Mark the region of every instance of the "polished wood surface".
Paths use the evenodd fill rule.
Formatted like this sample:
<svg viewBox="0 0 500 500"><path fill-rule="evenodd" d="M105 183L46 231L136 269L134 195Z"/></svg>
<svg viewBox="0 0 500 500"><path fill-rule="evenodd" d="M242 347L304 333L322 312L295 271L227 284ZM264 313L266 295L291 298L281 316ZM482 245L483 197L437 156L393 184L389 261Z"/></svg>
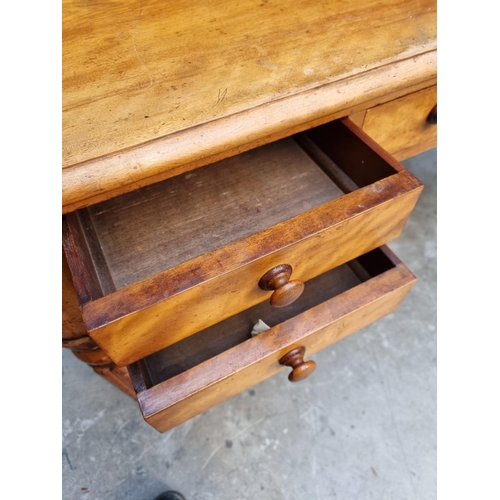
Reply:
<svg viewBox="0 0 500 500"><path fill-rule="evenodd" d="M302 346L295 348L283 356L278 362L282 365L292 367L292 370L288 376L288 380L291 382L297 382L303 380L311 375L316 370L316 362L312 360L304 361L304 357L306 352L306 348Z"/></svg>
<svg viewBox="0 0 500 500"><path fill-rule="evenodd" d="M303 346L309 355L341 339L393 311L400 303L414 284L416 278L391 252L386 251L395 266L379 275L260 334L182 373L149 388L145 384L139 369L134 364L131 373L138 391L137 398L146 421L159 431L164 432L284 369L278 362L282 357L296 347Z"/></svg>
<svg viewBox="0 0 500 500"><path fill-rule="evenodd" d="M427 120L429 115L437 103L437 87L435 86L399 98L366 111L361 128L376 142L393 156L400 161L436 146L437 142L437 127Z"/></svg>
<svg viewBox="0 0 500 500"><path fill-rule="evenodd" d="M330 299L372 277L369 273L360 278L351 263L340 266L309 281L300 299L285 308L274 308L267 301L259 304L178 342L143 359L139 363L150 382L148 388L183 372L251 338L254 325L261 320L270 327L274 326L302 313Z"/></svg>
<svg viewBox="0 0 500 500"><path fill-rule="evenodd" d="M347 120L343 123L333 123L311 132L327 153L336 159L324 167L326 173L349 188L346 178L359 189L288 220L280 223L122 289L108 295L81 302L83 317L90 335L120 367L131 363L267 299L271 294L260 289L257 282L270 269L283 263L291 265L294 270L294 279L304 282L349 260L398 237L422 190L422 184L351 123ZM77 235L65 239L65 249L71 262L79 259L80 249L73 246L70 242L82 239ZM83 297L88 297L88 287L84 286L81 292ZM71 226L66 230L78 232L79 226Z"/></svg>
<svg viewBox="0 0 500 500"><path fill-rule="evenodd" d="M304 283L298 280L290 280L293 270L291 266L287 264L284 264L277 266L265 273L259 281L259 287L265 290L274 290L270 298L270 304L274 307L284 307L291 304L300 297L304 290Z"/></svg>
<svg viewBox="0 0 500 500"><path fill-rule="evenodd" d="M355 107L432 79L436 76L436 0L385 0L381 2L328 0L320 3L301 0L291 5L283 0L264 2L226 0L206 5L195 1L129 0L114 3L63 0L63 211L67 212L140 187L277 139L319 123L350 114Z"/></svg>

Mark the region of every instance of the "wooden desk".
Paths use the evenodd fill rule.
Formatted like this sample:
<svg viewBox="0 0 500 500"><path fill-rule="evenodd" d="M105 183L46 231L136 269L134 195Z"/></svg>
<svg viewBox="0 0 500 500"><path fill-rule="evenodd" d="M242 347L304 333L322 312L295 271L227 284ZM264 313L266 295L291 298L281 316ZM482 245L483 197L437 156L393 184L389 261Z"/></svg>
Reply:
<svg viewBox="0 0 500 500"><path fill-rule="evenodd" d="M436 102L436 0L386 0L381 2L328 0L314 2L299 0L292 5L283 0L196 1L131 0L108 2L63 0L63 215L75 211L281 139L347 116L399 161L436 145L436 128L425 121ZM125 367L118 368L91 339L81 316L81 301L74 292L73 281L78 278L63 261L63 344L130 395L135 396Z"/></svg>

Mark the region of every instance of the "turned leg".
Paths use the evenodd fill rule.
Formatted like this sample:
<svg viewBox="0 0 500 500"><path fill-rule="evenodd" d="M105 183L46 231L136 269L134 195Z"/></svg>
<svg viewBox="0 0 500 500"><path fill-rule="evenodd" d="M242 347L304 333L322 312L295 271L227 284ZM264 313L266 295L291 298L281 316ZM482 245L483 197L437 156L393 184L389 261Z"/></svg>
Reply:
<svg viewBox="0 0 500 500"><path fill-rule="evenodd" d="M63 252L62 294L63 298L62 331L62 347L70 349L77 358L91 366L94 371L116 386L134 399L136 395L128 374L128 370L124 367L117 367L113 362L88 335L83 321L81 315L77 297L73 285L69 269Z"/></svg>

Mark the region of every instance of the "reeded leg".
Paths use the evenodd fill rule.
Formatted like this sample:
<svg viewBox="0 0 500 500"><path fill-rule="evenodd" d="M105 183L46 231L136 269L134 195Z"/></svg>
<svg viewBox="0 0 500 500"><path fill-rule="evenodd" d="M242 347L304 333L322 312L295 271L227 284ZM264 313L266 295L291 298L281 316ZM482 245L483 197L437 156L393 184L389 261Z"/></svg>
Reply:
<svg viewBox="0 0 500 500"><path fill-rule="evenodd" d="M128 395L135 399L135 394L126 368L117 367L113 362L88 335L83 321L81 317L78 301L73 285L69 269L63 251L62 296L63 294L62 335L62 347L71 349L74 355L79 359L93 367L94 371L116 386Z"/></svg>

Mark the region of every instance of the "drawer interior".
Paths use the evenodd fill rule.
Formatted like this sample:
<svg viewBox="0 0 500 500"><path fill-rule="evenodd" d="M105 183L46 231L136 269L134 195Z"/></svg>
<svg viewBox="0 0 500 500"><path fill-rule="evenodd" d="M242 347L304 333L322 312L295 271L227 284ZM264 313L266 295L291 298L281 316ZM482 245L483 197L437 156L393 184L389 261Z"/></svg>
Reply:
<svg viewBox="0 0 500 500"><path fill-rule="evenodd" d="M352 191L397 173L397 169L382 159L340 122L333 122L302 134L284 139L187 173L92 206L69 215L67 221L80 244L84 246L88 262L94 269L94 282L89 285L93 300L150 277L319 206ZM81 295L83 303L90 298Z"/></svg>
<svg viewBox="0 0 500 500"><path fill-rule="evenodd" d="M197 365L225 351L250 339L252 328L260 318L271 328L295 316L395 267L394 263L382 249L376 249L356 259L308 281L301 299L285 308L272 308L267 301L257 305L178 342L141 360L131 367L132 380L140 380L141 389L147 389L184 372ZM140 377L134 376L134 370L140 372Z"/></svg>

